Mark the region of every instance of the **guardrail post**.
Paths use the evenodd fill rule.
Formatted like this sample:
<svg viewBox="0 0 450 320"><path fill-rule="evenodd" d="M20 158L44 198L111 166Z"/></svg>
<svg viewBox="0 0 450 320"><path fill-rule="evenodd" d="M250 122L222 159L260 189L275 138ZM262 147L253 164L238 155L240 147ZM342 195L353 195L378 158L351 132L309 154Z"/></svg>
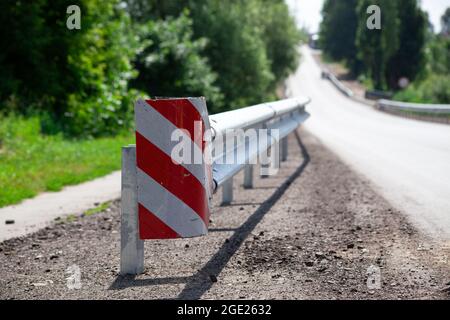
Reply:
<svg viewBox="0 0 450 320"><path fill-rule="evenodd" d="M249 164L247 164L244 169L244 181L243 185L245 189L249 189L253 188L253 165Z"/></svg>
<svg viewBox="0 0 450 320"><path fill-rule="evenodd" d="M120 272L121 275L130 274L139 274L143 272L144 268L144 241L139 238L139 229L137 203L137 184L136 161L136 150L135 146L122 147L122 179L121 202L121 241Z"/></svg>
<svg viewBox="0 0 450 320"><path fill-rule="evenodd" d="M233 200L233 177L229 179L223 184L222 191L222 201L221 205L229 205Z"/></svg>
<svg viewBox="0 0 450 320"><path fill-rule="evenodd" d="M260 156L260 160L262 160L260 164L260 171L266 173L260 173L260 177L261 179L268 178L268 174L267 173L270 166L269 162L268 164L269 152L271 152L271 147L269 147L265 153L264 153ZM265 123L260 127L263 129L267 129L267 125Z"/></svg>
<svg viewBox="0 0 450 320"><path fill-rule="evenodd" d="M270 157L271 159L270 168L273 170L277 171L280 167L280 142L275 142L271 147L271 153Z"/></svg>
<svg viewBox="0 0 450 320"><path fill-rule="evenodd" d="M268 168L271 166L268 164L261 164L261 171L266 173L261 173L260 176L261 179L264 179L269 177L268 173L267 175Z"/></svg>
<svg viewBox="0 0 450 320"><path fill-rule="evenodd" d="M264 160L269 162L261 165L261 168L263 168L263 172L260 177L263 179L267 178L271 175L272 175L274 171L272 170L278 170L280 167L280 144L281 143L277 142L271 145L267 151L268 155Z"/></svg>
<svg viewBox="0 0 450 320"><path fill-rule="evenodd" d="M287 161L288 155L288 135L281 140L281 161Z"/></svg>

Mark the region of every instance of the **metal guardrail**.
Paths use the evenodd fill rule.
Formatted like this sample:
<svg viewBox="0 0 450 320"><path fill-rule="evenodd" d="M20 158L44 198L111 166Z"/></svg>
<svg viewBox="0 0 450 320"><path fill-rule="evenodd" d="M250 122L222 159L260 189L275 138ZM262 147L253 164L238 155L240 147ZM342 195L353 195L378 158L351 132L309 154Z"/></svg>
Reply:
<svg viewBox="0 0 450 320"><path fill-rule="evenodd" d="M120 274L138 274L144 271L144 250L143 239L177 238L175 230L185 230L188 237L205 234L201 229L188 233L198 226L204 226L202 220L206 219L206 228L209 214L197 216L193 210L192 204L206 204L205 192L197 192L194 187L198 187L201 182L208 196L222 187L222 205L229 204L233 198L233 177L244 169L244 188L253 188L253 167L261 154L266 154L269 149L277 154L276 161L269 163L260 163L261 167L278 167L281 161L287 160L288 152L287 136L309 117L304 107L310 102L310 98L299 98L289 99L257 105L208 116L206 110L206 105L201 98L187 98L185 99L168 99L169 103L185 103L182 109L175 106L176 117L183 117L190 112L205 111L202 115L203 120L208 120L211 128L211 149L202 149L212 161L209 165L201 164L197 165L170 164L170 154L166 147L173 144L168 129L174 126L167 117L173 116L169 108L158 109L157 100L149 100L147 107L144 100L140 100L136 103L137 127L140 126L138 152L136 156L136 146L132 145L123 148L122 155L121 243ZM165 231L160 233L161 237L141 237L140 229L141 223L141 208L142 204L155 208L156 212L148 212L158 227ZM212 169L212 190L208 191L208 178L195 180L195 186L189 184L194 173L199 177L204 177L203 169L207 172ZM266 144L254 143L255 138L245 136L249 129L259 129L258 142L262 137ZM229 134L235 132L244 139L229 144ZM228 163L222 160L229 156L240 158L240 161ZM178 123L188 128L191 124L185 119L193 119L189 116ZM164 150L151 149L151 142L158 143ZM169 190L172 186L173 191L180 193L183 197L179 198ZM170 216L161 215L157 218L161 211L170 211ZM174 203L175 207L166 209L169 203ZM166 117L161 117L158 111L164 112ZM166 160L154 161L157 156ZM145 167L145 161L149 162L149 167ZM150 150L144 150L145 143ZM142 138L150 138L146 143ZM176 229L167 229L172 225ZM194 143L195 150L199 145ZM149 219L145 223L148 228ZM180 232L178 237L184 237Z"/></svg>
<svg viewBox="0 0 450 320"><path fill-rule="evenodd" d="M393 93L388 91L372 90L366 90L364 94L364 98L370 100L378 100L383 99L388 100L392 99L392 98L394 94Z"/></svg>
<svg viewBox="0 0 450 320"><path fill-rule="evenodd" d="M335 86L335 87L345 95L349 97L353 97L354 95L353 91L348 88L337 79L335 75L330 72L326 71L322 71L322 78L329 79Z"/></svg>
<svg viewBox="0 0 450 320"><path fill-rule="evenodd" d="M437 114L450 114L450 105L446 104L424 104L410 103L390 100L380 99L376 104L376 108L384 111L388 111L395 112L400 111L420 113Z"/></svg>
<svg viewBox="0 0 450 320"><path fill-rule="evenodd" d="M449 123L448 119L442 119L441 115L450 115L450 104L427 104L411 103L391 100L384 98L393 94L389 92L373 91L365 91L365 99L374 99L377 101L372 104L367 103L364 99L358 97L329 71L323 70L321 76L325 79L329 79L337 89L350 98L357 101L374 107L379 110L402 116L405 116L418 119L425 119L436 122ZM382 99L375 99L380 98Z"/></svg>
<svg viewBox="0 0 450 320"><path fill-rule="evenodd" d="M229 130L239 129L246 130L251 128L268 130L268 147L275 146L282 140L282 155L287 155L287 144L284 138L310 116L305 110L305 106L311 101L307 98L297 98L295 99L288 99L275 102L271 102L213 115L209 117L211 126L213 131L213 149L219 149L227 151L215 156L213 167L213 177L216 188L221 186L232 178L233 176L246 167L246 164L266 150L261 150L257 143L248 142L244 148L240 145L236 146L230 150L226 150L225 147L216 145L219 143L227 143L223 138L218 142L217 136L225 134ZM236 156L244 160L244 163L226 164L218 164L217 160L225 156L230 153L245 152L241 155L237 154ZM277 137L269 133L273 130L277 130ZM224 203L230 202L230 199L224 199ZM226 188L230 189L229 184Z"/></svg>

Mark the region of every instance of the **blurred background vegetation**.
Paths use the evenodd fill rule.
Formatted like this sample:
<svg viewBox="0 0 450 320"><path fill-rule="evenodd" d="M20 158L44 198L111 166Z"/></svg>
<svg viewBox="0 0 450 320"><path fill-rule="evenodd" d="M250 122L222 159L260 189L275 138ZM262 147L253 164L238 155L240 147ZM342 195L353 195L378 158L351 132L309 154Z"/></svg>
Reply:
<svg viewBox="0 0 450 320"><path fill-rule="evenodd" d="M0 32L0 110L6 113L40 116L44 133L62 132L70 136L98 136L116 133L131 125L133 100L139 93L149 96L206 96L211 113L237 108L275 98L276 89L287 75L296 68L298 60L296 47L300 39L300 34L283 0L126 0L81 0L77 2L81 9L81 30L67 30L66 25L66 8L74 2L67 0L36 0L32 1L2 1L0 5L0 17L3 26Z"/></svg>
<svg viewBox="0 0 450 320"><path fill-rule="evenodd" d="M0 206L17 202L44 190L59 190L62 186L91 179L120 168L120 146L133 142L133 102L139 96L205 96L211 114L279 98L277 94L287 76L296 69L299 61L298 44L307 39L306 32L298 30L284 0L77 0L41 0L25 1L0 1L0 159ZM323 7L323 21L320 28L320 44L327 58L344 63L355 77L371 89L394 91L396 99L415 102L450 103L450 8L442 18L443 32L435 33L416 0L326 0ZM382 30L366 29L367 5L378 4L382 11ZM66 26L68 6L74 4L81 8L81 30L69 30ZM398 84L401 78L408 78L409 84L405 89Z"/></svg>
<svg viewBox="0 0 450 320"><path fill-rule="evenodd" d="M135 141L132 133L134 100L138 96L206 96L209 113L221 112L277 98L276 93L289 73L298 65L297 45L302 37L283 0L49 0L15 1L0 1L0 129L0 206L17 202L45 190L58 191L62 186L91 179L120 168L120 147ZM66 27L67 7L74 4L81 8L81 30L70 30Z"/></svg>
<svg viewBox="0 0 450 320"><path fill-rule="evenodd" d="M325 55L329 59L342 62L349 68L350 72L370 89L389 91L395 92L395 100L424 103L450 103L450 7L441 18L442 28L441 33L435 33L426 13L420 7L418 0L350 0L344 1L326 0L322 9L323 18L319 33L320 45ZM367 30L366 21L369 16L366 12L368 6L373 4L381 7L381 30ZM405 88L399 85L402 78L408 79L409 85Z"/></svg>

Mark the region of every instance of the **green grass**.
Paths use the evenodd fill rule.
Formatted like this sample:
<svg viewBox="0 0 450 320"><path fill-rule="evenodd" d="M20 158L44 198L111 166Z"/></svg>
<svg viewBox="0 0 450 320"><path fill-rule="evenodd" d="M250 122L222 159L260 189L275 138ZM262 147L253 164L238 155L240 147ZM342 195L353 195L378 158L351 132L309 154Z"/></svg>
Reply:
<svg viewBox="0 0 450 320"><path fill-rule="evenodd" d="M64 218L58 217L55 219L55 223L58 224L70 223L76 221L78 221L82 216L86 217L94 215L102 212L109 208L111 206L111 202L109 201L107 202L102 203L95 207L87 210L81 215L71 214Z"/></svg>
<svg viewBox="0 0 450 320"><path fill-rule="evenodd" d="M59 191L63 186L76 184L102 176L120 168L121 158L121 147L134 142L134 134L128 133L114 137L110 137L95 139L84 139L80 140L66 139L61 135L46 136L40 133L40 122L37 117L25 119L20 117L12 116L0 119L0 207L17 203L24 199L32 197L43 191Z"/></svg>
<svg viewBox="0 0 450 320"><path fill-rule="evenodd" d="M90 216L101 212L107 209L111 204L111 202L105 202L101 204L84 212L85 217L86 216Z"/></svg>

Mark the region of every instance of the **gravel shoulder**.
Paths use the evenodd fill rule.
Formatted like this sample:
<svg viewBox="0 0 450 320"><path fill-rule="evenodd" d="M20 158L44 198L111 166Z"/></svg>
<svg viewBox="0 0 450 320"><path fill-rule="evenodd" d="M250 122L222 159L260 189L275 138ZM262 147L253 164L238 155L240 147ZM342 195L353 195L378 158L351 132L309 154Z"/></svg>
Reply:
<svg viewBox="0 0 450 320"><path fill-rule="evenodd" d="M450 244L429 238L416 231L402 214L376 193L368 181L354 173L316 139L304 130L299 130L299 136L291 135L289 141L290 153L289 160L283 164L278 175L264 179L255 178L255 188L247 191L242 188L242 175L237 176L235 186L235 200L230 206L219 207L220 192L214 199L209 235L199 238L145 242L145 273L136 277L119 277L119 201L113 202L110 207L101 213L56 221L50 226L31 235L0 242L0 299L449 299L450 266L449 262ZM81 276L81 289L69 289L74 270L73 265L79 268ZM379 288L374 274L380 274Z"/></svg>

